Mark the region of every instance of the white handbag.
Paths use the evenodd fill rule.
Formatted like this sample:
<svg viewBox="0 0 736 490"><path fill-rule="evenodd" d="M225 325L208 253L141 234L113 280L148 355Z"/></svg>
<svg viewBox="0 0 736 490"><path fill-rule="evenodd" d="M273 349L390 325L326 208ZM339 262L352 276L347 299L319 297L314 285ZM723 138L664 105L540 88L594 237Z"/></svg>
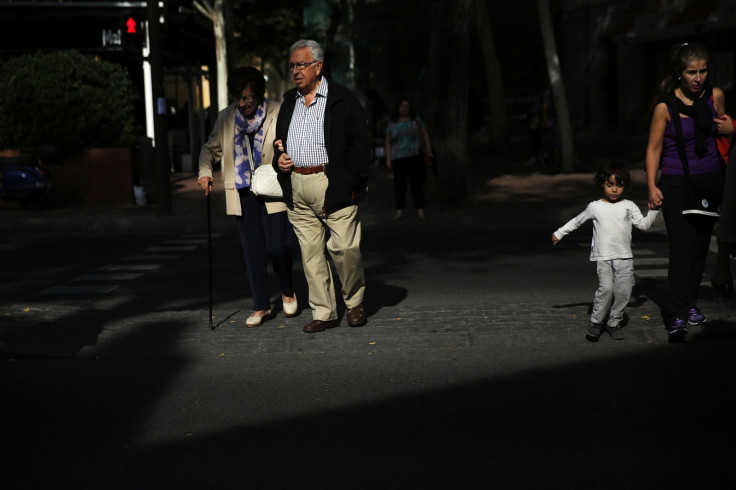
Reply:
<svg viewBox="0 0 736 490"><path fill-rule="evenodd" d="M283 198L283 192L277 178L277 173L270 164L262 164L258 167L254 169L253 156L249 140L245 138L251 169L251 180L250 184L251 190L255 195L270 198Z"/></svg>

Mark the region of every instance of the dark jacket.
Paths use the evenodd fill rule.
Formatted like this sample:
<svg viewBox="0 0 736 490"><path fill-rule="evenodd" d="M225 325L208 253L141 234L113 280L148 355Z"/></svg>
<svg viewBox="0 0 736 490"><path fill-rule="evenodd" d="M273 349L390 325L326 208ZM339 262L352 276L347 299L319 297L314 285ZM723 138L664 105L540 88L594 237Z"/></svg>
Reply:
<svg viewBox="0 0 736 490"><path fill-rule="evenodd" d="M367 176L370 163L370 138L365 113L356 95L347 88L331 80L327 80L329 85L324 122L325 143L329 161L327 172L328 184L324 202L324 210L326 214L360 202L365 197L367 190ZM276 126L276 139L282 139L285 152L289 154L288 132L296 101L296 88L285 93ZM277 149L274 154L273 165L284 193L284 202L293 210L293 201L291 183L291 173L281 173L277 163L281 153Z"/></svg>

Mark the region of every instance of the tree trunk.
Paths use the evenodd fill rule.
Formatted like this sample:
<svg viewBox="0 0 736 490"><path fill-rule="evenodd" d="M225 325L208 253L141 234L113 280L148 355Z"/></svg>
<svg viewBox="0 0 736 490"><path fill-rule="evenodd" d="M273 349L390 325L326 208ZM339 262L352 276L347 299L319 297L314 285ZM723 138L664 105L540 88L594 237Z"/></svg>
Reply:
<svg viewBox="0 0 736 490"><path fill-rule="evenodd" d="M326 31L323 45L326 61L323 68L323 74L329 77L333 77L332 69L336 60L337 48L336 38L342 19L344 10L346 6L346 0L326 0L331 9L329 22Z"/></svg>
<svg viewBox="0 0 736 490"><path fill-rule="evenodd" d="M561 73L548 0L537 0L542 37L544 45L550 82L555 108L561 141L561 171L568 173L574 171L574 147L572 130L563 82Z"/></svg>
<svg viewBox="0 0 736 490"><path fill-rule="evenodd" d="M214 6L207 0L198 0L193 3L194 7L212 22L216 44L217 76L218 113L229 105L229 96L227 88L228 65L227 58L227 41L224 17L224 0L215 0Z"/></svg>
<svg viewBox="0 0 736 490"><path fill-rule="evenodd" d="M355 0L348 0L347 4L348 12L348 31L349 53L348 76L347 75L348 85L351 90L356 91L357 87L355 73L355 50L354 19L354 8Z"/></svg>
<svg viewBox="0 0 736 490"><path fill-rule="evenodd" d="M491 152L497 154L508 154L511 148L509 127L505 93L501 68L497 55L495 42L485 0L478 0L475 18L477 31L484 62L489 102L490 123L489 127Z"/></svg>
<svg viewBox="0 0 736 490"><path fill-rule="evenodd" d="M436 156L438 167L438 176L436 180L436 197L441 204L458 204L467 197L467 162L468 84L467 80L470 31L475 0L460 0L451 3L444 0L433 0L431 6L432 29L430 38L427 68L428 85L426 118Z"/></svg>
<svg viewBox="0 0 736 490"><path fill-rule="evenodd" d="M225 109L229 104L229 96L227 88L228 67L227 48L227 41L224 17L224 10L223 6L224 0L215 0L215 18L214 27L217 49L217 69L218 91L218 111Z"/></svg>

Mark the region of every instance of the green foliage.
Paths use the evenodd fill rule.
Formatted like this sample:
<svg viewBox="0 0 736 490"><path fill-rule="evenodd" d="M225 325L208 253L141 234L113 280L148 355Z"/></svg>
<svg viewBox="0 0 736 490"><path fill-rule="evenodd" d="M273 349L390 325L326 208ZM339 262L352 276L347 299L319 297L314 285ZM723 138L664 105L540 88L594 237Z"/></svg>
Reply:
<svg viewBox="0 0 736 490"><path fill-rule="evenodd" d="M76 51L60 51L48 53L25 54L0 63L0 148L15 149L34 154L39 144L54 143L68 154L75 154L89 148L114 147L126 147L134 144L138 134L138 125L134 115L136 94L124 68L119 65L82 54Z"/></svg>
<svg viewBox="0 0 736 490"><path fill-rule="evenodd" d="M277 2L270 0L240 0L233 5L233 16L231 20L235 32L239 33L239 37L235 41L235 49L239 55L254 55L266 60L281 62L288 59L288 49L294 42L302 37L304 29L302 11L308 2L304 0L284 0Z"/></svg>

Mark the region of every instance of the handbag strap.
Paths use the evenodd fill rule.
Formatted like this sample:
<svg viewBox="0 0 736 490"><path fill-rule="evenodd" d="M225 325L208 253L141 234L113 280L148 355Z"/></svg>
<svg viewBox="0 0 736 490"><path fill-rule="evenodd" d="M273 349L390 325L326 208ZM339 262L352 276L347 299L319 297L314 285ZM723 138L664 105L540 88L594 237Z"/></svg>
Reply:
<svg viewBox="0 0 736 490"><path fill-rule="evenodd" d="M672 114L672 120L676 133L676 139L678 151L681 161L686 179L690 178L688 159L686 154L684 141L681 124L681 120L676 100L671 100L676 98L676 95L672 91L670 100L673 104L669 104Z"/></svg>
<svg viewBox="0 0 736 490"><path fill-rule="evenodd" d="M255 173L254 172L254 160L252 151L250 143L250 139L247 134L246 134L244 138L245 144L247 150L250 166L251 174Z"/></svg>

